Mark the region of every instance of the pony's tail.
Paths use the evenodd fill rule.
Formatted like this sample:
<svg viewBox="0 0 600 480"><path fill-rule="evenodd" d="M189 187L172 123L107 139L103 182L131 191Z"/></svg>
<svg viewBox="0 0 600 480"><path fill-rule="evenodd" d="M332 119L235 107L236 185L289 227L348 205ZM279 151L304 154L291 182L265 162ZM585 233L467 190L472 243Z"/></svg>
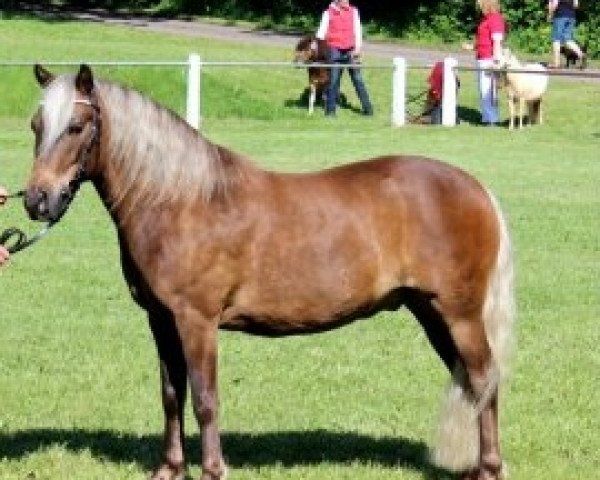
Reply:
<svg viewBox="0 0 600 480"><path fill-rule="evenodd" d="M452 380L440 422L437 441L432 460L436 464L453 471L466 471L476 466L479 460L479 431L478 416L507 373L513 345L513 328L515 316L515 306L513 284L513 261L511 244L505 219L494 196L488 192L492 204L497 214L500 238L495 268L490 273L482 314L486 335L492 358L488 372L485 393L476 399L471 392L466 373L461 365L453 371Z"/></svg>

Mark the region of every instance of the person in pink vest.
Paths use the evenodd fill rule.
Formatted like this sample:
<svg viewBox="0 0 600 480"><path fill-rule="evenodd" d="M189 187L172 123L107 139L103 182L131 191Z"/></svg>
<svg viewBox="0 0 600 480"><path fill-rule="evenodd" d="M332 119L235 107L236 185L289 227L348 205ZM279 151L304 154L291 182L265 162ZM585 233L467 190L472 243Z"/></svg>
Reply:
<svg viewBox="0 0 600 480"><path fill-rule="evenodd" d="M9 252L4 246L0 245L0 265L4 264L9 258ZM8 193L6 189L4 187L0 186L0 205L4 205L8 197Z"/></svg>
<svg viewBox="0 0 600 480"><path fill-rule="evenodd" d="M319 27L316 34L317 38L326 41L330 51L329 62L333 64L349 65L358 63L362 45L362 28L358 9L350 4L348 0L334 0L323 13ZM339 94L342 71L342 67L333 67L331 71L330 80L326 95L325 115L335 115L337 101ZM359 68L351 67L349 71L350 77L360 101L363 115L373 115L373 109Z"/></svg>

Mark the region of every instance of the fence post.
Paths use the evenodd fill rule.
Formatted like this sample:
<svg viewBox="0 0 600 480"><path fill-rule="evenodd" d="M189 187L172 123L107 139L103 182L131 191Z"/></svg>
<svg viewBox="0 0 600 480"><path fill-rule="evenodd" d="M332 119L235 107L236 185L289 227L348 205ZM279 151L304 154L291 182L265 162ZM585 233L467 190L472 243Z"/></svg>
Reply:
<svg viewBox="0 0 600 480"><path fill-rule="evenodd" d="M456 126L457 102L457 84L455 68L458 63L456 59L450 57L444 59L443 83L442 94L442 125L447 126Z"/></svg>
<svg viewBox="0 0 600 480"><path fill-rule="evenodd" d="M188 58L187 94L187 100L186 119L189 124L196 129L199 129L200 117L200 88L201 66L201 60L199 54L190 54Z"/></svg>
<svg viewBox="0 0 600 480"><path fill-rule="evenodd" d="M392 112L391 117L392 126L401 126L405 125L406 105L405 106L406 94L406 60L402 57L393 57L392 90Z"/></svg>

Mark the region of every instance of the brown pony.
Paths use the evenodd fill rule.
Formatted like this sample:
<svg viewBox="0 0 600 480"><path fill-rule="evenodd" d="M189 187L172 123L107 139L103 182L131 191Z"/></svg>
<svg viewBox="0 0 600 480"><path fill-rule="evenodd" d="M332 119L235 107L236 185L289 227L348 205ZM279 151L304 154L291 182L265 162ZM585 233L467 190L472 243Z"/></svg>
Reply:
<svg viewBox="0 0 600 480"><path fill-rule="evenodd" d="M151 479L176 480L185 476L183 414L188 379L194 408L201 431L202 480L224 479L226 473L218 429L217 342L219 328L275 337L329 330L379 311L406 307L415 315L451 375L452 382L434 460L469 479L496 480L502 476L498 426L498 385L506 366L513 316L511 247L504 219L493 196L470 175L445 163L421 157L385 156L307 174L282 174L263 170L242 156L207 140L179 117L136 92L110 82L94 80L90 68L82 64L77 75L54 76L38 65L34 73L44 90L41 105L32 122L36 140L36 155L24 202L32 219L55 220L65 212L81 182L91 180L117 227L124 274L134 300L146 311L159 354L165 422L163 459Z"/></svg>
<svg viewBox="0 0 600 480"><path fill-rule="evenodd" d="M315 63L323 63L325 64L329 62L329 48L324 40L317 39L314 34L310 34L301 38L296 45L294 57L294 61L306 64ZM326 67L310 67L306 68L308 72L309 88L308 112L311 116L314 110L314 105L317 98L322 98L329 84L330 74L330 69Z"/></svg>

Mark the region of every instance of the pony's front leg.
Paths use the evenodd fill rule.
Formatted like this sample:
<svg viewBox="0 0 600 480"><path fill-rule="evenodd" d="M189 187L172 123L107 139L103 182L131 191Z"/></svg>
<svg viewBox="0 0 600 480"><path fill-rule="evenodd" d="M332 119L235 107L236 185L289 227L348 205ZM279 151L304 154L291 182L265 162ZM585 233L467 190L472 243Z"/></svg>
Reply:
<svg viewBox="0 0 600 480"><path fill-rule="evenodd" d="M514 128L514 124L515 106L515 99L513 96L509 96L509 102L508 100L509 110L509 130L515 129Z"/></svg>
<svg viewBox="0 0 600 480"><path fill-rule="evenodd" d="M165 422L163 440L163 462L154 473L151 480L178 480L183 478L185 465L183 447L184 440L183 415L187 385L187 376L186 365L179 336L169 312L165 311L161 314L149 314L149 321L158 351L160 362L161 390Z"/></svg>
<svg viewBox="0 0 600 480"><path fill-rule="evenodd" d="M223 480L226 476L226 467L222 457L218 424L217 360L217 339L218 323L216 319L208 319L192 309L187 309L186 313L178 316L176 320L182 341L187 364L188 376L190 381L194 412L200 427L202 442L202 473L201 480Z"/></svg>

